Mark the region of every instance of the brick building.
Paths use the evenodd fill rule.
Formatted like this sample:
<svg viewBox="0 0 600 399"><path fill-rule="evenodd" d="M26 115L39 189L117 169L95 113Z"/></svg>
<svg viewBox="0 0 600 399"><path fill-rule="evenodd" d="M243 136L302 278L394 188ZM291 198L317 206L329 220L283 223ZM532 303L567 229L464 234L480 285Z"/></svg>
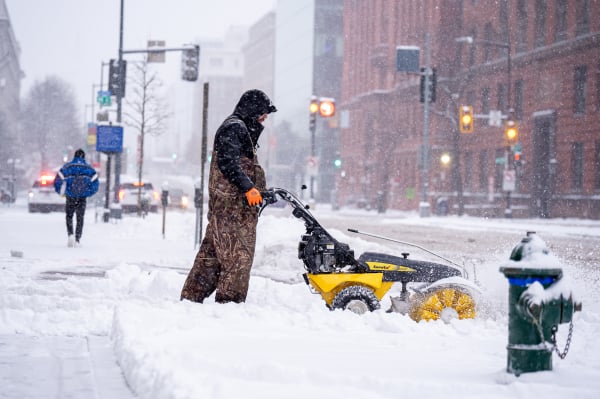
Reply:
<svg viewBox="0 0 600 399"><path fill-rule="evenodd" d="M341 203L415 210L425 200L434 212L439 199L447 198L450 212L499 217L510 214L516 217L575 217L600 218L600 2L592 0L571 1L563 0L463 0L449 1L435 0L394 2L345 0L344 5L344 31L345 35L341 111L341 153L344 165L337 181ZM424 104L419 101L420 75L396 71L397 48L404 45L419 46L420 66L425 66L427 49L430 54L430 65L436 69L436 102L429 104L426 129ZM490 111L498 111L506 117L512 107L519 129L519 146L506 146L503 127L489 125ZM476 116L473 134L460 134L458 130L458 108L463 104L472 105ZM502 191L505 169L515 169L516 180L513 192ZM521 147L521 162L515 162L514 153ZM444 165L440 160L444 153L450 161Z"/></svg>

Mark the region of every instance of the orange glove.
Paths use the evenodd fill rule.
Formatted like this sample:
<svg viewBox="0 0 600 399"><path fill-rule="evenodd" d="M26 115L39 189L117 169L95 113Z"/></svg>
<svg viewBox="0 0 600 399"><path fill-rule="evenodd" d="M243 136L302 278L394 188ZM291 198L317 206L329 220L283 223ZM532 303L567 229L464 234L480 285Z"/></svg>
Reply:
<svg viewBox="0 0 600 399"><path fill-rule="evenodd" d="M261 204L263 200L261 195L259 191L255 188L253 188L246 192L245 195L246 197L249 205L252 206L256 206Z"/></svg>

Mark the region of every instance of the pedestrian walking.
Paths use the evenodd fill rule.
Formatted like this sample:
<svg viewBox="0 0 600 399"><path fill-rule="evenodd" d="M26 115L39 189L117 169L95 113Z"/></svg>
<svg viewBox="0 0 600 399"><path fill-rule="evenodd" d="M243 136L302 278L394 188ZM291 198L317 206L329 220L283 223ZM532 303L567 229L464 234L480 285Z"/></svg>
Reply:
<svg viewBox="0 0 600 399"><path fill-rule="evenodd" d="M85 153L81 148L75 151L73 159L62 167L57 174L54 181L54 187L56 192L66 197L66 204L65 208L66 216L66 223L68 238L68 247L79 246L82 235L87 198L97 192L99 187L98 175L94 168L85 161ZM75 235L73 229L73 218L74 214L76 218L76 222Z"/></svg>
<svg viewBox="0 0 600 399"><path fill-rule="evenodd" d="M231 302L240 303L245 301L249 285L250 273L255 251L256 227L258 220L258 207L262 202L261 192L266 189L265 174L258 162L256 151L260 135L264 128L262 124L269 114L278 111L264 92L254 89L243 93L234 110L233 114L226 118L216 132L210 168L209 185L208 225L198 253L182 289L181 298L201 303L215 291L215 302L222 303Z"/></svg>

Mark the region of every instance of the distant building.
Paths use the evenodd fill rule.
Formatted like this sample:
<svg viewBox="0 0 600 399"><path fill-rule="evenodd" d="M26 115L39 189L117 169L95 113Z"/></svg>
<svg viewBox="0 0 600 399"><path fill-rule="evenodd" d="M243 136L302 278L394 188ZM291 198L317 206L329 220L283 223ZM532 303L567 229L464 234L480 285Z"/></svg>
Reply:
<svg viewBox="0 0 600 399"><path fill-rule="evenodd" d="M309 105L311 96L336 98L340 97L343 45L342 18L343 0L302 0L300 1L278 1L276 9L275 82L275 102L280 111L274 116L275 134L277 142L275 162L279 167L278 179L285 186L295 190L302 184L311 181L306 169L311 150L311 134L309 128ZM315 135L315 154L319 162L316 180L315 198L322 202L329 202L331 193L335 186L335 173L333 161L339 146L338 142L339 130L334 119L328 120L318 117Z"/></svg>
<svg viewBox="0 0 600 399"><path fill-rule="evenodd" d="M600 218L600 11L600 1L566 1L486 0L476 1L409 0L401 2L344 2L344 56L341 104L341 153L343 165L338 181L343 205L379 206L416 211L422 202L429 203L433 212L442 211L442 200L451 213L492 216ZM430 53L430 66L436 68L436 102L429 104L428 128L424 129L424 103L420 103L420 73L409 74L397 70L397 48L406 44L420 48L419 67L425 67L427 48ZM507 146L503 126L489 126L490 110L507 115L511 107L519 129L519 145ZM473 134L460 134L457 126L460 105L472 105L475 117ZM511 184L511 170L515 170L514 188ZM445 153L448 164L439 161ZM425 39L428 33L430 41L427 47Z"/></svg>
<svg viewBox="0 0 600 399"><path fill-rule="evenodd" d="M244 58L243 91L251 89L259 89L263 91L275 102L274 93L274 71L275 63L274 59L275 49L275 29L276 19L275 12L268 12L248 29L248 39L242 50ZM272 186L278 184L272 179L271 162L277 143L276 138L273 132L273 122L275 115L269 116L264 124L265 128L260 139L260 146L258 152L260 165L265 169L267 176L267 183Z"/></svg>
<svg viewBox="0 0 600 399"><path fill-rule="evenodd" d="M4 196L8 194L13 202L16 198L17 192L20 187L24 187L25 182L22 178L24 163L20 162L19 124L21 79L25 76L21 70L19 61L20 49L14 34L6 5L4 0L0 0L0 192Z"/></svg>
<svg viewBox="0 0 600 399"><path fill-rule="evenodd" d="M20 106L20 97L21 79L25 76L21 70L19 61L20 55L20 48L14 34L11 22L6 5L4 0L0 0L0 171L5 171L7 161L15 156L18 143L18 121Z"/></svg>
<svg viewBox="0 0 600 399"><path fill-rule="evenodd" d="M231 114L242 92L244 68L244 62L242 48L248 37L247 27L241 26L231 26L226 33L223 41L199 41L200 51L199 80L194 83L193 106L192 139L187 149L187 160L196 163L200 163L203 104L203 87L205 82L209 83L207 136L208 140L208 151L211 151L215 132L226 117Z"/></svg>

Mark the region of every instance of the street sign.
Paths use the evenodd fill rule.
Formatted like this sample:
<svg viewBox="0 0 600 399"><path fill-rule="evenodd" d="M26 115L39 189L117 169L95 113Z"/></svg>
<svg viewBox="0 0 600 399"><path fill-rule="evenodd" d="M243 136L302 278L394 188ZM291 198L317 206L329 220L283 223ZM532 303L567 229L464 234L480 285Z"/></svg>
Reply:
<svg viewBox="0 0 600 399"><path fill-rule="evenodd" d="M97 94L97 101L101 107L104 106L110 106L112 101L111 100L111 92L109 91L98 91Z"/></svg>
<svg viewBox="0 0 600 399"><path fill-rule="evenodd" d="M514 169L505 169L503 175L503 191L514 191L516 187L516 174Z"/></svg>
<svg viewBox="0 0 600 399"><path fill-rule="evenodd" d="M419 73L420 69L419 60L419 55L420 49L418 46L406 45L401 45L396 48L396 72Z"/></svg>
<svg viewBox="0 0 600 399"><path fill-rule="evenodd" d="M499 110L490 110L489 113L489 117L488 122L489 126L500 127L502 126L502 112Z"/></svg>
<svg viewBox="0 0 600 399"><path fill-rule="evenodd" d="M101 122L108 122L109 120L109 115L107 111L103 111L105 112L98 112L96 116L96 121Z"/></svg>
<svg viewBox="0 0 600 399"><path fill-rule="evenodd" d="M105 125L97 125L97 133L96 150L97 152L112 153L121 153L123 149L123 127L119 126Z"/></svg>
<svg viewBox="0 0 600 399"><path fill-rule="evenodd" d="M165 63L166 54L164 50L160 52L160 50L165 48L166 41L162 40L148 40L147 45L148 52L147 53L147 63Z"/></svg>
<svg viewBox="0 0 600 399"><path fill-rule="evenodd" d="M306 170L308 175L314 177L318 175L319 164L318 166L318 158L315 156L309 156L306 161Z"/></svg>

